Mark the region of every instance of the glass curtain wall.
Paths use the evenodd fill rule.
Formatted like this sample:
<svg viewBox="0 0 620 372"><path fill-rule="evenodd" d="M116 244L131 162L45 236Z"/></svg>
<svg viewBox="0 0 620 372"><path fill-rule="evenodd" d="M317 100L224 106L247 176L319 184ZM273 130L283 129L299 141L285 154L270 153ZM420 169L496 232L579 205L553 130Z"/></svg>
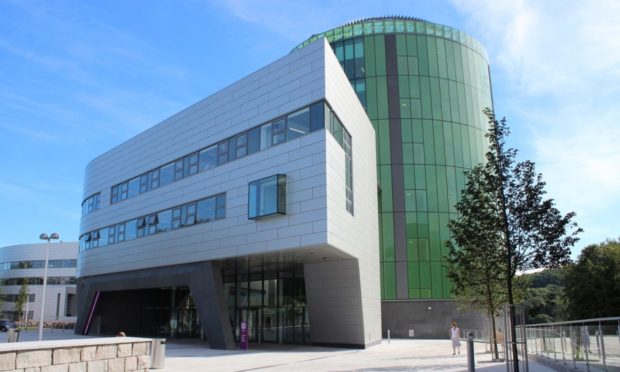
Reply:
<svg viewBox="0 0 620 372"><path fill-rule="evenodd" d="M241 261L230 265L224 271L224 289L229 312L229 317L235 341L239 342L241 321L247 321L249 342L258 343L305 344L309 342L309 322L305 297L305 288L302 264L287 265L277 264L266 264L250 267L249 263Z"/></svg>
<svg viewBox="0 0 620 372"><path fill-rule="evenodd" d="M485 49L468 35L452 28L415 19L394 17L364 20L327 31L301 44L298 49L323 36L327 38L376 130L380 214L382 295L383 300L424 299L450 299L451 284L447 278L443 264L447 249L444 243L449 239L448 220L456 217L455 204L465 183L465 171L484 161L486 122L482 109L492 106L489 72Z"/></svg>

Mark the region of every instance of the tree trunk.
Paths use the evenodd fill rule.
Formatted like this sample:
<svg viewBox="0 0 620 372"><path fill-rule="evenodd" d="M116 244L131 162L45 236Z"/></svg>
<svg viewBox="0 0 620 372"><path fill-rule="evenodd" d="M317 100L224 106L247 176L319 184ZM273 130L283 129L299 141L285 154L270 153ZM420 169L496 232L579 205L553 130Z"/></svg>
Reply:
<svg viewBox="0 0 620 372"><path fill-rule="evenodd" d="M491 324L491 334L490 341L493 351L495 360L499 360L498 346L497 342L496 331L495 317L493 313L490 313L489 316L490 316Z"/></svg>
<svg viewBox="0 0 620 372"><path fill-rule="evenodd" d="M509 304L508 308L510 319L510 330L512 346L513 362L513 368L514 372L519 372L518 353L516 333L516 321L515 312L512 289L512 276L508 274L507 279L508 300ZM511 265L509 263L509 271Z"/></svg>
<svg viewBox="0 0 620 372"><path fill-rule="evenodd" d="M491 289L489 284L491 280L487 279L487 284L486 286L487 294L488 314L491 320L491 335L490 340L495 356L495 360L499 359L497 348L496 332L494 314L495 313L494 308L494 304L492 296ZM488 272L486 277L489 278Z"/></svg>

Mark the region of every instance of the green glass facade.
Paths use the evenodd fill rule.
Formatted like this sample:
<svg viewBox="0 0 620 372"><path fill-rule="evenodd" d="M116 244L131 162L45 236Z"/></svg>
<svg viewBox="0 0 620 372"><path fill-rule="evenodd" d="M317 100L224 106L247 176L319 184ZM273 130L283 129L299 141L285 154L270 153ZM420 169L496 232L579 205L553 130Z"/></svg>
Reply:
<svg viewBox="0 0 620 372"><path fill-rule="evenodd" d="M448 220L456 217L455 204L465 183L464 171L483 161L486 145L486 120L481 111L486 107L493 107L487 54L481 44L462 32L450 27L411 18L389 17L357 21L311 37L296 48L301 48L316 40L325 37L333 49L375 128L377 142L380 225L381 287L383 301L450 299L451 282L446 277L443 257L448 253L444 242L449 239Z"/></svg>

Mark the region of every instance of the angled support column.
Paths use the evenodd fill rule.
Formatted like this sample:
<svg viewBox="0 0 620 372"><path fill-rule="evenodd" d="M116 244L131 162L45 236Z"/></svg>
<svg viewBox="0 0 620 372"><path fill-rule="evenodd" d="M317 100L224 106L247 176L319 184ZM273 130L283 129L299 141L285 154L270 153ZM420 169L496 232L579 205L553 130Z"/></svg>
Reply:
<svg viewBox="0 0 620 372"><path fill-rule="evenodd" d="M189 286L200 317L203 331L207 338L211 348L220 349L234 349L235 345L227 309L225 302L223 282L221 270L217 265L211 262L204 262L199 265L199 267L191 277Z"/></svg>

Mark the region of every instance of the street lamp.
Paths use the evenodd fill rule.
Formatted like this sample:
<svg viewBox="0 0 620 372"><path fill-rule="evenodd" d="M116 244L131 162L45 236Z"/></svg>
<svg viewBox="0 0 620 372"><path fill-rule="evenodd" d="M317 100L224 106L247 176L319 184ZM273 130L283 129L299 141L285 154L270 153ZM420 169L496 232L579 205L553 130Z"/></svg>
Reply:
<svg viewBox="0 0 620 372"><path fill-rule="evenodd" d="M38 237L42 240L47 240L46 253L44 267L44 274L42 294L41 310L40 314L39 331L39 338L38 336L39 341L42 341L43 327L44 313L46 292L46 288L48 268L49 255L50 241L59 239L59 235L57 233L53 233L49 236L45 233L43 233Z"/></svg>

